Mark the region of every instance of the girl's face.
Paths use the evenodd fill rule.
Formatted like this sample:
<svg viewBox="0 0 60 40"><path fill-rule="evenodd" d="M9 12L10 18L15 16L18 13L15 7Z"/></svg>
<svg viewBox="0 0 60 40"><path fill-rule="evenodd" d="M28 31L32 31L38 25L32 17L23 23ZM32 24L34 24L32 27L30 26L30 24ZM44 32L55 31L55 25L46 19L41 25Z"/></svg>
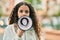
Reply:
<svg viewBox="0 0 60 40"><path fill-rule="evenodd" d="M22 16L29 16L30 12L29 7L25 5L23 5L19 7L18 12L18 18L20 18Z"/></svg>

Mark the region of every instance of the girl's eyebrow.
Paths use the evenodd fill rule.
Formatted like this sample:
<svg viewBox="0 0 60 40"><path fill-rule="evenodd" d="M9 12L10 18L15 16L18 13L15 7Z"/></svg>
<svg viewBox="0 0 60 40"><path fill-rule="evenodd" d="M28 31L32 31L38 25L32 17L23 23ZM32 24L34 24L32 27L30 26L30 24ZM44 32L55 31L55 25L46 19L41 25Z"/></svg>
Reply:
<svg viewBox="0 0 60 40"><path fill-rule="evenodd" d="M28 11L30 10L25 10Z"/></svg>

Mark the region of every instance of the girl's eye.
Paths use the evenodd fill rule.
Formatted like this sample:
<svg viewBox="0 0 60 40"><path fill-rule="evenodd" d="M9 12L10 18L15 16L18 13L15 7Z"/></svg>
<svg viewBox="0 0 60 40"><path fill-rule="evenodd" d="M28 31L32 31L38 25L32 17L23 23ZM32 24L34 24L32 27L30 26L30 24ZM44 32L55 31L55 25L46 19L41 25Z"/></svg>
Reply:
<svg viewBox="0 0 60 40"><path fill-rule="evenodd" d="M25 10L25 13L29 13L29 11L27 10Z"/></svg>
<svg viewBox="0 0 60 40"><path fill-rule="evenodd" d="M24 10L20 10L20 13L24 12L22 11Z"/></svg>

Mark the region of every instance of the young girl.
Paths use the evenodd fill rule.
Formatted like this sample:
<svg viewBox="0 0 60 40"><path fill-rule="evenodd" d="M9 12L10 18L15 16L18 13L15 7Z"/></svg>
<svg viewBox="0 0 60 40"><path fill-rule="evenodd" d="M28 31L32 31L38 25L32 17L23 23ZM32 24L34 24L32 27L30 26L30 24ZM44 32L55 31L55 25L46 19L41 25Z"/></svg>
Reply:
<svg viewBox="0 0 60 40"><path fill-rule="evenodd" d="M25 2L21 2L17 4L13 9L9 18L9 25L8 25L6 29L5 27L4 37L3 35L3 40L40 40L40 30L41 30L39 26L38 27L38 22L36 17L34 9L31 5L31 4ZM24 31L18 28L18 21L21 16L29 16L32 20L33 21L32 28L28 30Z"/></svg>

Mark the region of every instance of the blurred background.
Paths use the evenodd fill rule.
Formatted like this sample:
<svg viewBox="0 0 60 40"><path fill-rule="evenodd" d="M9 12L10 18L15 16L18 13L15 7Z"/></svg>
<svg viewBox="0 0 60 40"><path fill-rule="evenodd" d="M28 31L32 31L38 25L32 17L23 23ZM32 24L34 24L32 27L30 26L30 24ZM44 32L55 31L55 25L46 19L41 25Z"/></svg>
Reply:
<svg viewBox="0 0 60 40"><path fill-rule="evenodd" d="M14 6L18 3L22 1L25 1L29 3L35 8L37 17L39 21L39 24L42 25L41 27L44 32L42 32L46 34L42 35L44 34L41 35L45 36L45 40L60 40L60 0L0 0L0 40L2 40L5 27L7 27L8 23L8 19L11 12ZM43 40L43 39L42 38L42 40Z"/></svg>

